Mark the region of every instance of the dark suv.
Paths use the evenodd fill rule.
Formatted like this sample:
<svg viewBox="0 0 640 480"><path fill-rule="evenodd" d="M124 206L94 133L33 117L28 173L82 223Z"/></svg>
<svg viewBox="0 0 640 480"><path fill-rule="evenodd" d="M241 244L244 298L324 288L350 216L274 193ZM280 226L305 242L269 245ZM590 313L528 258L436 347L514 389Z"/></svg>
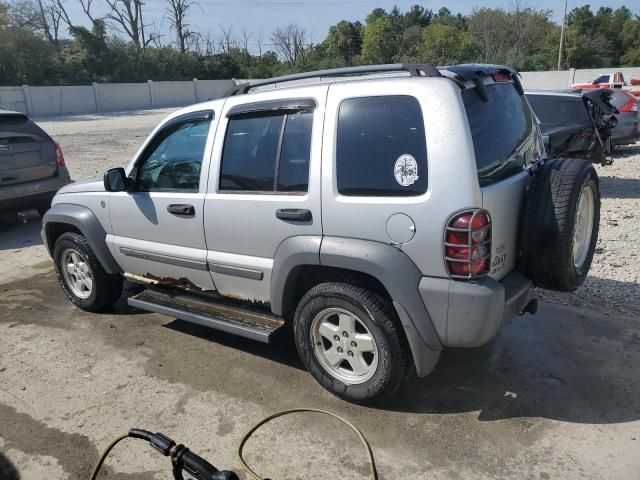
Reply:
<svg viewBox="0 0 640 480"><path fill-rule="evenodd" d="M42 216L51 205L51 201L58 189L70 183L70 178L60 146L45 132L23 113L0 109L0 213L37 209Z"/></svg>

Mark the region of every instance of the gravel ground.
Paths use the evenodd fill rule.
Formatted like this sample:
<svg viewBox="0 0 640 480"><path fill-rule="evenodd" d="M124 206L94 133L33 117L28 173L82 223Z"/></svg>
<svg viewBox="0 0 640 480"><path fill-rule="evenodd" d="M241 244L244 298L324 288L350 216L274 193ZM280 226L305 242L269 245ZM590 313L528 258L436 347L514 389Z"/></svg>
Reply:
<svg viewBox="0 0 640 480"><path fill-rule="evenodd" d="M0 480L11 463L25 480L86 478L99 452L115 434L134 426L165 432L222 466L237 468L234 451L242 435L259 419L279 409L306 406L329 409L354 421L371 441L383 479L511 479L604 479L637 478L640 464L640 380L636 368L640 362L638 218L640 206L640 146L620 147L614 166L598 167L603 195L600 238L591 273L584 286L573 294L540 293L543 299L538 315L513 318L484 348L446 351L432 376L410 381L393 401L379 409L353 406L328 395L303 369L288 338L274 346L266 346L129 308L122 302L107 314L91 315L72 307L60 290L39 237L40 223L36 214L28 216L26 225L0 220ZM249 446L249 461L272 478L367 478L367 465L359 444L335 423L314 417L295 416L265 428ZM43 119L39 123L61 143L74 180L102 174L107 167L125 165L151 130L171 109L121 114ZM170 479L168 461L141 444L129 443L114 450L104 479Z"/></svg>

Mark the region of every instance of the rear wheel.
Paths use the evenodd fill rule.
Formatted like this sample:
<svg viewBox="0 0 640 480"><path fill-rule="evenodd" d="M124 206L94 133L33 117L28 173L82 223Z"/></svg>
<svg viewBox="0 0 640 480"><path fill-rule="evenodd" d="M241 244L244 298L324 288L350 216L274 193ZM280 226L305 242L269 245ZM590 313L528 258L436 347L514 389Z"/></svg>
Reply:
<svg viewBox="0 0 640 480"><path fill-rule="evenodd" d="M121 276L106 273L83 235L71 232L65 232L55 242L53 253L54 265L60 285L68 298L77 306L86 311L95 312L112 305L121 295L123 283Z"/></svg>
<svg viewBox="0 0 640 480"><path fill-rule="evenodd" d="M522 234L523 255L525 270L536 286L552 290L572 292L584 282L591 265L599 231L600 203L599 184L597 174L592 164L583 160L573 159L557 159L545 163L535 175L527 196Z"/></svg>
<svg viewBox="0 0 640 480"><path fill-rule="evenodd" d="M411 368L409 349L391 303L373 292L349 284L332 282L318 285L305 294L301 300L295 313L294 330L297 349L307 369L323 387L343 399L358 403L365 403L387 398L393 394L408 375Z"/></svg>

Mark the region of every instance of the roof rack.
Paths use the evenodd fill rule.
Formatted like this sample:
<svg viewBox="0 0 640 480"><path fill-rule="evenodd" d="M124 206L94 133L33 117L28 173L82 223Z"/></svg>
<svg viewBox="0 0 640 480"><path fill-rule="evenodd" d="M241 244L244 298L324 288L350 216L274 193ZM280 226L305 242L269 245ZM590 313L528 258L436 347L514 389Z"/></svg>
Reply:
<svg viewBox="0 0 640 480"><path fill-rule="evenodd" d="M438 77L442 76L438 69L431 64L421 64L399 63L395 64L369 65L330 69L307 72L275 77L268 79L240 84L229 92L227 96L232 96L240 94L245 94L252 88L286 82L321 77L334 77L361 74L387 72L400 72L404 71L409 72L412 77Z"/></svg>

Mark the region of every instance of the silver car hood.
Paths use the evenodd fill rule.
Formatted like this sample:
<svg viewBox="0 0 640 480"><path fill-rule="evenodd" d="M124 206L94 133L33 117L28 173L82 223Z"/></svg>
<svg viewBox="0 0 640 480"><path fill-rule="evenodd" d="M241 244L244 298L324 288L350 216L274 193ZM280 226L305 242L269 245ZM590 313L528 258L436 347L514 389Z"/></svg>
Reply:
<svg viewBox="0 0 640 480"><path fill-rule="evenodd" d="M94 192L105 192L103 176L99 176L76 182L71 183L65 186L58 191L59 194L71 193Z"/></svg>

